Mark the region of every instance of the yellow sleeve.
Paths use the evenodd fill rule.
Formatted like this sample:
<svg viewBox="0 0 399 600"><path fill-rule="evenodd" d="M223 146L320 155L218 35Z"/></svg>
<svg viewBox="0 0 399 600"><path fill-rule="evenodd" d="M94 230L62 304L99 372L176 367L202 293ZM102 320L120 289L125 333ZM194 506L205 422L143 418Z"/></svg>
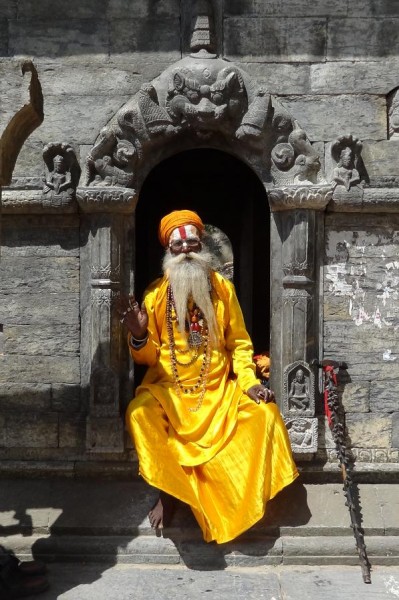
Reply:
<svg viewBox="0 0 399 600"><path fill-rule="evenodd" d="M227 322L225 332L225 343L227 350L231 353L232 369L237 378L238 384L243 391L247 391L252 386L260 383L255 374L255 365L253 361L253 345L245 326L243 315L235 291L234 285L225 280L225 290L227 294L228 302L228 307Z"/></svg>
<svg viewBox="0 0 399 600"><path fill-rule="evenodd" d="M144 299L145 304L148 316L148 338L146 344L139 349L135 349L129 344L130 353L134 361L139 364L144 364L148 366L155 366L157 363L160 351L160 332L158 332L155 316L155 311L157 288L146 293Z"/></svg>

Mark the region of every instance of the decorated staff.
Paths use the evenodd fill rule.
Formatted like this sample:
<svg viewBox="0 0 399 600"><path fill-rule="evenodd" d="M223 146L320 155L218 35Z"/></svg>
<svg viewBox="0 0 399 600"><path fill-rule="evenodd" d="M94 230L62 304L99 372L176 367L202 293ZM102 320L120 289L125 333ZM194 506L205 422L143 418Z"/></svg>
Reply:
<svg viewBox="0 0 399 600"><path fill-rule="evenodd" d="M324 383L324 401L325 411L337 450L342 472L344 494L346 498L346 505L349 509L351 520L351 524L356 542L356 546L361 564L363 580L366 583L371 583L370 571L371 567L367 555L363 532L360 524L361 520L359 498L358 491L353 480L352 465L350 460L347 454L344 439L344 427L339 418L339 413L340 405L337 390L337 374L340 369L347 369L346 363L329 360L325 360L320 363L313 361L313 364L323 369Z"/></svg>

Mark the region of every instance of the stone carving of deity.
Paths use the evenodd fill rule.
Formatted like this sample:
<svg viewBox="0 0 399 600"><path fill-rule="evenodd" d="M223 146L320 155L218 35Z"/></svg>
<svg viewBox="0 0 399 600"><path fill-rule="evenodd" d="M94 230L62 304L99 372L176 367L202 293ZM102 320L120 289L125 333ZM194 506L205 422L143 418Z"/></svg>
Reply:
<svg viewBox="0 0 399 600"><path fill-rule="evenodd" d="M288 400L289 409L300 411L303 411L309 408L310 400L309 385L307 380L302 369L298 369L292 381L289 393Z"/></svg>
<svg viewBox="0 0 399 600"><path fill-rule="evenodd" d="M355 167L354 164L353 150L348 146L343 148L340 154L340 159L336 167L333 172L333 178L337 185L343 185L348 192L352 185L360 184L360 177L359 173Z"/></svg>

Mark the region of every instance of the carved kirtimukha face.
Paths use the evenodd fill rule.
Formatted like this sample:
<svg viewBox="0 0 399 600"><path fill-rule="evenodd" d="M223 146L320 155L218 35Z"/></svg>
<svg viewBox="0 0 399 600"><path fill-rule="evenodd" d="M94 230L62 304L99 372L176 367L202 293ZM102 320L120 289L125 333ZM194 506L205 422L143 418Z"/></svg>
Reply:
<svg viewBox="0 0 399 600"><path fill-rule="evenodd" d="M174 74L169 90L167 101L167 109L176 123L196 126L195 130L204 137L227 124L236 128L245 108L244 104L246 100L237 73L231 72L224 75L223 71L219 73L216 79L205 69L201 72L194 74L190 72L184 73L179 71Z"/></svg>

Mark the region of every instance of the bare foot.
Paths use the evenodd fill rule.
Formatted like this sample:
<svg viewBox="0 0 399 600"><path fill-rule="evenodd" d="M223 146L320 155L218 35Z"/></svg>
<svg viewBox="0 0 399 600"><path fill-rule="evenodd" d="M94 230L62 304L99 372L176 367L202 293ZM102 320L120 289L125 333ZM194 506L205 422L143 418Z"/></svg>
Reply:
<svg viewBox="0 0 399 600"><path fill-rule="evenodd" d="M169 526L176 507L176 499L165 492L161 491L159 497L157 501L151 509L148 514L149 519L151 527L155 529L161 528Z"/></svg>

